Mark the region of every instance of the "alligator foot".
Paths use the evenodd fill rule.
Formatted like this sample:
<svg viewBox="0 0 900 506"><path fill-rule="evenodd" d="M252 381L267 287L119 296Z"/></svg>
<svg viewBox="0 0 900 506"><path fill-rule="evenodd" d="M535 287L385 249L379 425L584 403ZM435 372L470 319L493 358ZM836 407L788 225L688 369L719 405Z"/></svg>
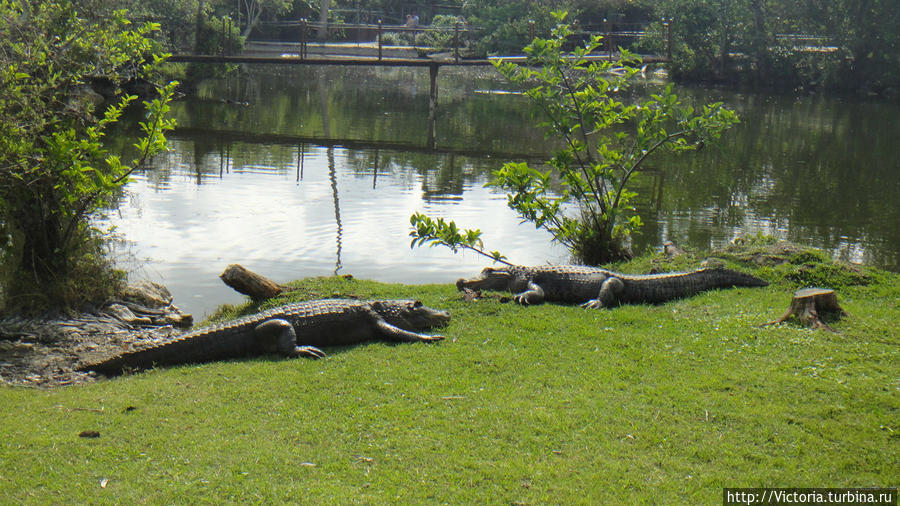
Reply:
<svg viewBox="0 0 900 506"><path fill-rule="evenodd" d="M299 356L317 359L326 357L326 355L323 351L318 348L311 346L297 346L295 349L296 356L301 357Z"/></svg>
<svg viewBox="0 0 900 506"><path fill-rule="evenodd" d="M513 299L516 303L520 305L525 306L529 305L529 303L528 298L526 293L522 293L514 296Z"/></svg>
<svg viewBox="0 0 900 506"><path fill-rule="evenodd" d="M606 308L606 305L601 301L597 299L592 299L585 303L584 303L579 307L590 309L601 309Z"/></svg>
<svg viewBox="0 0 900 506"><path fill-rule="evenodd" d="M545 299L543 290L530 290L518 294L513 297L514 301L522 306L542 304Z"/></svg>
<svg viewBox="0 0 900 506"><path fill-rule="evenodd" d="M540 304L545 301L545 294L543 289L539 285L532 281L529 281L527 285L528 290L522 292L514 296L514 301L523 306L529 305Z"/></svg>

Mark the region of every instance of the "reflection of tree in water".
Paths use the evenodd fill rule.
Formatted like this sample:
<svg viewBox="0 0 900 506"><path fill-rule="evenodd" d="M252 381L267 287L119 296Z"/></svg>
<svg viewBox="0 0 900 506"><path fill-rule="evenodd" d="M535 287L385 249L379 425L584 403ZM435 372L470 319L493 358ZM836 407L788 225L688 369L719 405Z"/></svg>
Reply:
<svg viewBox="0 0 900 506"><path fill-rule="evenodd" d="M482 184L490 178L492 171L498 169L505 157L480 157L457 154L450 150L441 150L429 152L398 151L391 149L371 148L367 149L347 149L346 154L346 166L350 169L353 176L361 178L373 178L373 189L379 175L389 175L396 179L420 180L425 200L435 200L460 199L466 188ZM539 161L531 160L535 166L540 166Z"/></svg>
<svg viewBox="0 0 900 506"><path fill-rule="evenodd" d="M900 181L896 168L895 147L884 130L898 110L881 103L844 103L824 97L784 97L747 94L724 96L725 100L738 111L742 122L724 135L719 145L695 154L670 158L662 157L654 163L666 173L666 195L658 212L641 213L645 220L643 241L652 246L664 239L672 239L697 248L714 247L730 241L734 236L758 231L784 235L790 240L811 244L829 250L846 259L894 267L898 265L900 207L895 205ZM697 101L707 99L709 91L700 90ZM641 201L645 192L638 187Z"/></svg>
<svg viewBox="0 0 900 506"><path fill-rule="evenodd" d="M197 97L174 104L172 112L180 127L200 129L211 126L220 130L276 133L295 136L355 139L361 141L407 142L428 146L429 76L427 69L404 69L304 66L276 69L252 66L247 71L202 83ZM440 78L439 125L440 134L434 141L439 146L489 151L542 153L543 131L533 127L529 102L522 97L505 95L499 100L497 96L474 93L473 88L495 89L504 87L501 77L491 71L492 80L483 78L484 70L467 69L463 71L442 69Z"/></svg>
<svg viewBox="0 0 900 506"><path fill-rule="evenodd" d="M296 179L297 184L302 180L303 176L305 161L305 157L306 143L300 143L297 147L297 156Z"/></svg>
<svg viewBox="0 0 900 506"><path fill-rule="evenodd" d="M446 200L462 200L465 186L462 171L462 164L457 164L455 155L450 155L443 158L434 170L429 171L424 174L422 182L423 188L423 199L427 202Z"/></svg>
<svg viewBox="0 0 900 506"><path fill-rule="evenodd" d="M332 190L333 196L334 209L336 226L336 260L334 274L337 275L342 266L341 262L342 240L342 234L343 230L341 221L335 162L334 155L334 148L330 147L327 151L327 155L329 172L329 179Z"/></svg>

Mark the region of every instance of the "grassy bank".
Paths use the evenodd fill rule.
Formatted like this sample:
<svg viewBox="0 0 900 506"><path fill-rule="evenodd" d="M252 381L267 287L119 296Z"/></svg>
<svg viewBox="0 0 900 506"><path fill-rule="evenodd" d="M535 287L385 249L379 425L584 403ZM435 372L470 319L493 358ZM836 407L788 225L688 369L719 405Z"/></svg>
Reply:
<svg viewBox="0 0 900 506"><path fill-rule="evenodd" d="M895 486L900 480L900 414L898 336L900 276L875 272L866 283L837 286L839 299L851 316L833 324L838 333L808 330L791 325L761 328L757 325L781 315L798 284L777 267L759 270L776 283L766 288L716 291L658 306L627 306L597 312L556 305L524 308L490 299L465 304L451 285L408 286L336 278L299 281L305 296L414 297L454 315L439 344L372 344L329 350L329 358L317 361L269 357L162 369L85 385L45 391L1 387L0 491L4 501L42 503L84 502L171 503L203 498L239 502L404 502L574 503L626 501L720 503L722 486ZM78 437L86 429L100 432L100 438Z"/></svg>

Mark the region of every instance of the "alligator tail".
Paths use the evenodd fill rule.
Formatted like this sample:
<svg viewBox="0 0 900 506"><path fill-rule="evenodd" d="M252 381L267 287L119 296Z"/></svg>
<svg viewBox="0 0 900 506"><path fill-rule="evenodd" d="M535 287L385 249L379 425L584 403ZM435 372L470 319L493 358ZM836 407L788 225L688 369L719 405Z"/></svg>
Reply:
<svg viewBox="0 0 900 506"><path fill-rule="evenodd" d="M755 287L768 286L767 282L754 276L740 272L722 268L711 268L689 272L639 276L629 276L624 279L626 286L625 292L619 298L619 302L656 303L691 296L701 292L718 288L727 288L739 286Z"/></svg>

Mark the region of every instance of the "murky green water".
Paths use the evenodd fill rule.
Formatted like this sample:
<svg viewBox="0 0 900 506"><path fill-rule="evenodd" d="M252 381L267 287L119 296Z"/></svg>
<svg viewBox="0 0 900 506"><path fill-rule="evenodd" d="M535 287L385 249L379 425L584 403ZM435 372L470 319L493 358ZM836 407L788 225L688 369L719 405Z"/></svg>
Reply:
<svg viewBox="0 0 900 506"><path fill-rule="evenodd" d="M301 68L255 68L225 80L205 83L198 96L172 107L180 128L170 136L173 150L129 184L123 206L111 218L139 260L134 276L160 280L173 290L178 304L200 315L222 303L240 300L216 278L229 263L239 263L280 281L335 272L399 283L450 282L487 264L475 255L454 255L446 249L409 249L408 216L415 211L452 218L464 226L482 228L488 249L500 249L516 263L566 261L566 252L550 244L547 235L520 221L505 206L505 197L482 188L492 171L508 160L542 159L552 148L535 125L530 105L487 69L441 69L438 116L432 150L428 132L428 70L339 67ZM670 159L658 159L636 182L644 228L635 241L639 249L655 248L667 239L698 249L721 246L738 236L760 232L818 246L846 260L900 270L900 176L898 104L876 101L727 93L714 90L682 89L680 95L699 102L722 100L738 111L743 123L727 133L720 146Z"/></svg>

